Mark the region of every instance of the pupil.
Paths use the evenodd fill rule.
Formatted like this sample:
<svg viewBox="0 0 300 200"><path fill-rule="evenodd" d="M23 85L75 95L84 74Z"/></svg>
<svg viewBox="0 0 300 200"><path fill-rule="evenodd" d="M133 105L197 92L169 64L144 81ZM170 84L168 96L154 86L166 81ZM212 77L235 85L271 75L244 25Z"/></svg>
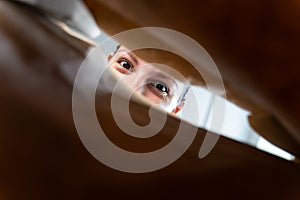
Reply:
<svg viewBox="0 0 300 200"><path fill-rule="evenodd" d="M122 61L121 65L125 68L127 69L131 69L129 68L131 67L129 63L125 61Z"/></svg>
<svg viewBox="0 0 300 200"><path fill-rule="evenodd" d="M163 92L167 92L167 90L165 86L161 84L157 84L156 87L158 89Z"/></svg>

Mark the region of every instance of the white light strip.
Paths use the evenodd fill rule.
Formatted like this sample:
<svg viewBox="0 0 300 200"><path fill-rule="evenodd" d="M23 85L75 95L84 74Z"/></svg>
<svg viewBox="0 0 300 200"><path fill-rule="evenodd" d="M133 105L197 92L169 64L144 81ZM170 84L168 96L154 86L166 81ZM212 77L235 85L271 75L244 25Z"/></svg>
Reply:
<svg viewBox="0 0 300 200"><path fill-rule="evenodd" d="M264 138L260 137L257 143L256 147L259 149L272 154L285 159L288 160L294 160L295 158L295 156L291 155L291 154L277 147L266 140Z"/></svg>

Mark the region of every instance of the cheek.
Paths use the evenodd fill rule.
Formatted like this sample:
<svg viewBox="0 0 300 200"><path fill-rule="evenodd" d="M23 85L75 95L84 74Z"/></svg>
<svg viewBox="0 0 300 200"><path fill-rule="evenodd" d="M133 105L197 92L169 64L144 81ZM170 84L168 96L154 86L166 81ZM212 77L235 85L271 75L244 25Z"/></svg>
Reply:
<svg viewBox="0 0 300 200"><path fill-rule="evenodd" d="M142 89L136 90L143 95L149 100L153 103L155 104L159 104L163 103L163 100L159 97L154 94L149 90L144 87Z"/></svg>
<svg viewBox="0 0 300 200"><path fill-rule="evenodd" d="M154 104L159 104L161 107L162 108L168 112L172 112L176 107L176 99L174 97L169 100L166 102L161 98L154 94L148 89L142 88L144 89L137 90L138 92L144 96L150 101Z"/></svg>
<svg viewBox="0 0 300 200"><path fill-rule="evenodd" d="M165 105L165 109L169 112L171 112L176 108L177 104L177 101L175 97L171 98L171 99L167 105L166 107Z"/></svg>

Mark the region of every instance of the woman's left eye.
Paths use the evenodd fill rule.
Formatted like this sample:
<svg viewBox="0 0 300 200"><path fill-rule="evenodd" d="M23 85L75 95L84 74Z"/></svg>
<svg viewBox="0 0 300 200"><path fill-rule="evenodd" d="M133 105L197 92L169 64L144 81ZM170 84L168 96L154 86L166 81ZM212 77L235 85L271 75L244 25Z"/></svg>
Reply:
<svg viewBox="0 0 300 200"><path fill-rule="evenodd" d="M128 61L124 59L122 59L117 62L124 68L131 72L133 72L133 68L132 64Z"/></svg>

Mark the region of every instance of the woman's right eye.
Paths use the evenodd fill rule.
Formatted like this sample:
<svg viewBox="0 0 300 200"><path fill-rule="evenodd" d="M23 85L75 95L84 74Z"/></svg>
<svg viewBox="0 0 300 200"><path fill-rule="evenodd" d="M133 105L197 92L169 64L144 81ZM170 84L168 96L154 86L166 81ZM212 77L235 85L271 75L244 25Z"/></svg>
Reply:
<svg viewBox="0 0 300 200"><path fill-rule="evenodd" d="M165 100L166 100L166 99L169 95L170 91L167 85L159 81L154 81L148 84L147 85L150 90L154 94L159 97Z"/></svg>
<svg viewBox="0 0 300 200"><path fill-rule="evenodd" d="M126 69L131 72L135 71L134 70L134 69L131 63L125 59L121 59L117 62L121 65L120 66Z"/></svg>

